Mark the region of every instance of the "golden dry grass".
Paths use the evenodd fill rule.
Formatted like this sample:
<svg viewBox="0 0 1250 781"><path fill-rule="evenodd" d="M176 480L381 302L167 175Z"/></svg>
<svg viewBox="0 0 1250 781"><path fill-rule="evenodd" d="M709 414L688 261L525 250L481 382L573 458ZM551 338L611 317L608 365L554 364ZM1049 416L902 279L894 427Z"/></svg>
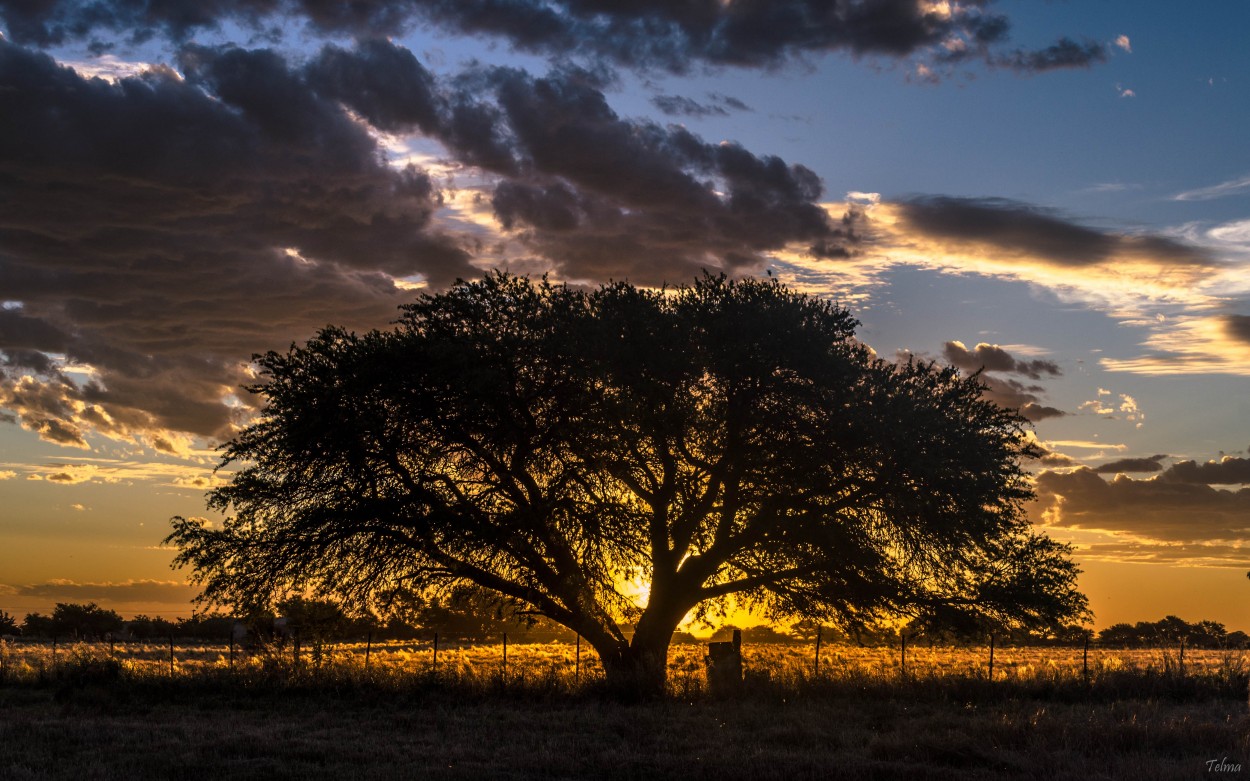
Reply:
<svg viewBox="0 0 1250 781"><path fill-rule="evenodd" d="M292 644L260 651L236 648L232 662L230 646L220 643L175 643L172 651L174 676L217 671L282 667L303 670L364 670L367 662L370 673L406 676L432 673L455 680L508 675L508 679L548 677L580 684L601 678L604 672L594 651L584 644L578 656L572 643L509 644L505 663L502 644L441 643L436 653L432 642L388 641L372 643L356 642L328 645L318 651L304 646L296 658ZM883 682L947 678L989 678L989 648L909 645L904 659L899 648L827 644L821 650L818 664L811 644L746 644L742 650L747 674L779 681ZM1039 647L997 647L994 652L993 681L1084 680L1118 674L1236 678L1250 672L1250 652L1243 650L1177 649L1130 649ZM0 642L0 670L6 680L21 681L49 675L58 667L85 659L114 658L125 673L140 676L169 676L171 652L169 643L76 643L54 647L48 642ZM683 644L670 647L669 674L673 686L686 691L706 685L705 646Z"/></svg>

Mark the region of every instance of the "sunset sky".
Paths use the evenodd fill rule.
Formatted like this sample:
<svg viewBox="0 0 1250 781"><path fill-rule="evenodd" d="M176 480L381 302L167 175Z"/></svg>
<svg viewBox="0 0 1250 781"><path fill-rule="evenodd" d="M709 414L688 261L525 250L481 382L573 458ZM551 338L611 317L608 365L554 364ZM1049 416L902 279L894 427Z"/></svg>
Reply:
<svg viewBox="0 0 1250 781"><path fill-rule="evenodd" d="M372 6L304 0L52 0L40 4L0 0L0 608L19 617L62 601L96 601L124 614L189 615L192 592L162 545L172 515L205 515L204 491L224 479L214 450L257 411L247 393L250 355L304 340L328 323L360 330L385 326L412 296L497 267L578 283L684 284L706 268L740 276L765 274L847 305L862 323L858 335L883 358L911 355L984 372L994 398L1028 416L1048 456L1033 464L1039 497L1031 516L1054 537L1074 543L1097 626L1175 615L1250 630L1250 70L1250 5L1234 0L1195 3L872 0L639 0L409 0Z"/></svg>

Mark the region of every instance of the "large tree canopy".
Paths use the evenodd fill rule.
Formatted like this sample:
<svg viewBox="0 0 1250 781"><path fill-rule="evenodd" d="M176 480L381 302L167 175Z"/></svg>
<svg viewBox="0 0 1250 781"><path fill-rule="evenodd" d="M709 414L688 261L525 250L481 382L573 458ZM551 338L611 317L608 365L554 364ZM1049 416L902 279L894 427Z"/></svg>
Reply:
<svg viewBox="0 0 1250 781"><path fill-rule="evenodd" d="M265 399L262 417L225 447L225 463L240 467L231 483L210 493L210 506L234 515L217 528L177 517L170 537L210 602L237 606L270 603L290 592L334 594L361 608L384 606L391 596L473 582L578 632L596 647L610 673L662 678L664 653L684 616L735 600L778 618L800 617L848 625L905 618L955 626L1040 627L1084 615L1068 549L1032 531L1021 509L1032 493L1019 459L1031 454L1020 416L982 399L980 380L924 362L886 363L854 338L855 321L844 309L769 281L732 281L708 275L687 287L654 292L616 283L590 292L499 274L409 304L393 330L358 335L329 327L302 347L257 357L263 380L250 390Z"/></svg>

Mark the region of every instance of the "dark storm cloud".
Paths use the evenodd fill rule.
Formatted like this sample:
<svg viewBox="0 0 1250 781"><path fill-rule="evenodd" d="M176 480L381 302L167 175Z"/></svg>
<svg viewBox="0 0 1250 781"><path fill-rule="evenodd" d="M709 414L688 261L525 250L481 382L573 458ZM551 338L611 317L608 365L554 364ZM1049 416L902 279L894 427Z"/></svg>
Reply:
<svg viewBox="0 0 1250 781"><path fill-rule="evenodd" d="M715 102L728 109L737 111L748 112L754 111L751 107L737 98L719 93L709 93L708 97Z"/></svg>
<svg viewBox="0 0 1250 781"><path fill-rule="evenodd" d="M1073 467L1078 465L1077 460L1067 455L1053 450L1034 438L1030 438L1029 444L1031 444L1036 454L1029 459L1044 467L1057 468Z"/></svg>
<svg viewBox="0 0 1250 781"><path fill-rule="evenodd" d="M1145 256L1160 264L1199 266L1214 265L1215 261L1205 250L1163 237L1121 235L1081 225L1034 206L1003 199L978 199L937 196L926 196L903 201L899 205L904 221L914 231L934 237L964 241L984 242L1014 252L1024 251L1059 265L1077 267L1099 264L1125 254Z"/></svg>
<svg viewBox="0 0 1250 781"><path fill-rule="evenodd" d="M1005 56L992 55L990 59L993 64L1009 68L1024 73L1037 73L1059 69L1088 67L1097 63L1105 62L1110 54L1104 44L1092 41L1077 42L1065 36L1051 46L1038 50L1029 51L1018 49Z"/></svg>
<svg viewBox="0 0 1250 781"><path fill-rule="evenodd" d="M1092 470L1099 474L1138 473L1159 472L1163 470L1161 461L1169 456L1165 454L1159 454L1150 457L1140 458L1126 458L1113 461L1101 465Z"/></svg>
<svg viewBox="0 0 1250 781"><path fill-rule="evenodd" d="M29 371L39 374L53 373L56 369L55 363L47 353L63 353L71 340L70 336L54 326L40 319L26 316L17 310L0 309L0 379L5 375L4 367L17 371Z"/></svg>
<svg viewBox="0 0 1250 781"><path fill-rule="evenodd" d="M558 74L539 79L515 70L498 69L487 74L509 128L520 173L497 190L493 204L502 223L521 229L522 224L537 229L526 236L537 252L557 260L572 276L598 278L629 276L639 282L662 282L690 276L716 256L729 270L759 267L764 263L763 252L797 242L847 249L857 238L831 219L819 204L823 184L811 170L771 156L757 156L733 142L710 144L682 127L621 119L608 105L603 93ZM677 269L666 276L657 273L666 264Z"/></svg>
<svg viewBox="0 0 1250 781"><path fill-rule="evenodd" d="M644 284L686 279L713 262L735 272L763 266L762 253L800 241L822 255L848 254L860 238L854 219L835 224L819 204L823 184L811 170L770 156L759 157L733 142L711 144L683 128L621 118L608 104L599 74L565 66L541 78L516 69L477 68L440 83L404 48L376 40L349 51L327 46L307 67L307 83L322 96L341 102L376 126L394 132L418 132L441 142L453 156L498 177L491 202L499 221L537 254L552 260L568 277L598 279L627 278Z"/></svg>
<svg viewBox="0 0 1250 781"><path fill-rule="evenodd" d="M1087 66L1107 58L1105 45L1066 38L1039 50L1005 49L1010 23L1004 15L987 10L991 0L951 4L951 14L912 0L775 0L771 2L710 0L619 2L600 0L411 0L343 3L326 0L103 0L0 0L0 11L12 40L44 46L82 38L105 50L118 32L134 43L159 35L181 42L200 30L216 30L227 20L268 35L279 35L287 17L302 18L313 33L373 38L398 35L418 24L457 33L500 38L519 50L541 54L605 59L630 67L685 71L696 63L768 68L804 56L834 52L902 58L941 50L938 59L981 60L988 65L1032 73L1058 68ZM954 56L940 45L962 41Z"/></svg>
<svg viewBox="0 0 1250 781"><path fill-rule="evenodd" d="M1076 466L1078 462L1071 457L1061 453L1055 452L1048 452L1037 459L1038 463L1045 467L1059 468Z"/></svg>
<svg viewBox="0 0 1250 781"><path fill-rule="evenodd" d="M1219 461L1209 461L1200 464L1194 461L1182 461L1172 465L1161 475L1159 479L1175 482L1191 483L1211 485L1250 485L1250 459L1226 456Z"/></svg>
<svg viewBox="0 0 1250 781"><path fill-rule="evenodd" d="M457 160L470 163L498 177L491 202L499 221L534 252L553 261L567 276L586 279L627 278L644 284L684 280L712 263L737 272L763 266L764 252L800 242L822 255L848 254L860 237L855 218L835 223L818 203L823 186L813 171L771 156L757 156L734 142L709 143L684 128L622 118L609 105L596 74L564 67L540 78L516 69L478 68L443 83L435 80L406 50L387 42L371 42L351 51L328 47L307 66L307 83L324 97L340 101L375 125L394 132L419 132L440 141Z"/></svg>
<svg viewBox="0 0 1250 781"><path fill-rule="evenodd" d="M970 352L963 343L956 341L947 341L943 349L943 356L948 363L967 371L995 371L1020 374L1035 380L1041 379L1042 375L1059 376L1063 373L1055 362L1043 360L1021 360L1014 357L997 345L980 343Z"/></svg>
<svg viewBox="0 0 1250 781"><path fill-rule="evenodd" d="M686 116L695 118L718 117L730 116L730 111L751 111L750 107L738 99L716 93L708 93L709 103L701 103L689 97L676 95L658 95L651 98L651 103L663 113L669 116Z"/></svg>
<svg viewBox="0 0 1250 781"><path fill-rule="evenodd" d="M1029 421L1034 422L1068 415L1063 410L1043 404L1040 395L1046 390L1042 385L1027 384L1015 379L995 376L992 371L1018 374L1037 381L1044 375L1055 377L1063 375L1057 363L1040 359L1032 360L1017 359L999 346L981 343L971 351L960 341L949 341L944 344L943 357L946 362L966 373L983 372L980 379L984 386L983 397L1007 409L1016 410Z"/></svg>
<svg viewBox="0 0 1250 781"><path fill-rule="evenodd" d="M167 602L183 604L198 594L198 589L187 584L171 581L143 580L132 580L121 582L80 583L67 580L54 580L46 583L8 586L0 586L0 592L21 597L37 597L70 602L97 601L115 603L150 602Z"/></svg>
<svg viewBox="0 0 1250 781"><path fill-rule="evenodd" d="M510 235L569 279L683 282L708 265L739 273L761 267L769 250L800 243L823 255L849 254L863 234L862 214L832 221L818 202L822 184L811 170L728 143L710 144L681 127L622 119L602 94L603 73L565 66L540 79L518 70L475 68L453 79L437 79L405 49L384 41L365 42L350 50L328 47L297 68L272 51L184 46L177 60L185 79L166 67L114 82L84 78L47 57L0 39L0 178L4 219L0 227L0 297L21 306L0 312L0 405L47 440L82 447L90 430L171 450L162 429L222 438L247 410L230 398L248 378L243 364L251 353L303 339L330 321L358 329L387 323L408 295L396 289L392 278L419 275L436 288L478 273L468 262L470 238L445 236L431 225L442 196L425 171L389 168L369 128L422 135L443 145L452 159L478 167L494 190L489 202ZM92 370L80 379L67 380L51 352Z"/></svg>
<svg viewBox="0 0 1250 781"><path fill-rule="evenodd" d="M117 433L165 428L216 437L227 433L233 412L221 401L246 379L241 364L253 352L304 337L331 320L364 327L386 323L404 298L386 275L424 275L436 285L473 273L463 250L428 227L439 198L426 174L416 170L395 171L382 164L375 142L333 102L319 98L272 53L187 48L181 59L186 81L164 68L113 83L83 77L46 57L0 40L0 209L0 275L3 298L23 304L0 315L0 337L8 366L0 393L25 425L50 440L81 446L83 429L110 420ZM30 351L61 353L70 362L92 365L97 373L69 383L47 362L32 361ZM24 384L19 375L30 368L41 376Z"/></svg>
<svg viewBox="0 0 1250 781"><path fill-rule="evenodd" d="M1034 401L1030 401L1023 404L1019 409L1020 414L1026 419L1035 423L1046 419L1062 417L1066 416L1068 413L1058 408L1044 405Z"/></svg>
<svg viewBox="0 0 1250 781"><path fill-rule="evenodd" d="M723 106L702 104L688 97L675 95L658 95L651 98L651 103L663 113L670 116L685 116L699 118L714 116L728 116L729 112Z"/></svg>
<svg viewBox="0 0 1250 781"><path fill-rule="evenodd" d="M1250 489L1222 490L1200 483L1175 481L1160 477L1138 481L1122 475L1110 481L1105 480L1091 469L1083 467L1068 473L1044 472L1037 476L1038 512L1050 525L1114 531L1167 543L1198 543L1208 541L1245 539L1250 530Z"/></svg>
<svg viewBox="0 0 1250 781"><path fill-rule="evenodd" d="M6 351L13 348L26 348L51 352L62 352L71 338L63 331L37 318L25 316L19 309L0 309L0 351Z"/></svg>
<svg viewBox="0 0 1250 781"><path fill-rule="evenodd" d="M1247 344L1250 344L1250 316L1242 315L1225 315L1224 320L1225 329L1230 337Z"/></svg>

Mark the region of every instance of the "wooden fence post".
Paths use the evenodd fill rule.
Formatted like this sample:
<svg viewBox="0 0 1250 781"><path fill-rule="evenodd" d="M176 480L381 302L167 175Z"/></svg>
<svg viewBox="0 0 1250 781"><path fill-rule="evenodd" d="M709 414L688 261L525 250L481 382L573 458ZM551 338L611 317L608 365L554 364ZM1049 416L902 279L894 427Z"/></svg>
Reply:
<svg viewBox="0 0 1250 781"><path fill-rule="evenodd" d="M988 676L990 681L992 682L994 678L994 664L995 642L995 637L993 633L990 634L989 655Z"/></svg>
<svg viewBox="0 0 1250 781"><path fill-rule="evenodd" d="M1083 651L1083 679L1087 684L1089 681L1088 654L1090 638L1089 633L1086 633L1084 638Z"/></svg>
<svg viewBox="0 0 1250 781"><path fill-rule="evenodd" d="M172 632L169 637L169 673L171 680L174 676L175 661L174 650L174 637Z"/></svg>
<svg viewBox="0 0 1250 781"><path fill-rule="evenodd" d="M439 641L439 634L435 631L433 642L433 650L432 671L435 676L437 675L437 660Z"/></svg>
<svg viewBox="0 0 1250 781"><path fill-rule="evenodd" d="M900 632L901 645L900 652L900 679L906 679L906 657L907 637L905 632Z"/></svg>
<svg viewBox="0 0 1250 781"><path fill-rule="evenodd" d="M1185 673L1184 668L1184 661L1185 641L1183 637L1180 641L1179 656L1179 673L1182 678Z"/></svg>
<svg viewBox="0 0 1250 781"><path fill-rule="evenodd" d="M503 634L502 673L502 680L506 685L507 671L507 653L508 645L507 634L505 631Z"/></svg>
<svg viewBox="0 0 1250 781"><path fill-rule="evenodd" d="M364 666L367 674L370 668L371 649L372 639L372 633L370 630L367 634L367 640L365 660Z"/></svg>
<svg viewBox="0 0 1250 781"><path fill-rule="evenodd" d="M229 668L232 673L234 669L235 657L235 640L232 627L229 643Z"/></svg>
<svg viewBox="0 0 1250 781"><path fill-rule="evenodd" d="M817 631L815 647L814 678L819 676L820 656L822 637L822 631L823 627L818 626Z"/></svg>

